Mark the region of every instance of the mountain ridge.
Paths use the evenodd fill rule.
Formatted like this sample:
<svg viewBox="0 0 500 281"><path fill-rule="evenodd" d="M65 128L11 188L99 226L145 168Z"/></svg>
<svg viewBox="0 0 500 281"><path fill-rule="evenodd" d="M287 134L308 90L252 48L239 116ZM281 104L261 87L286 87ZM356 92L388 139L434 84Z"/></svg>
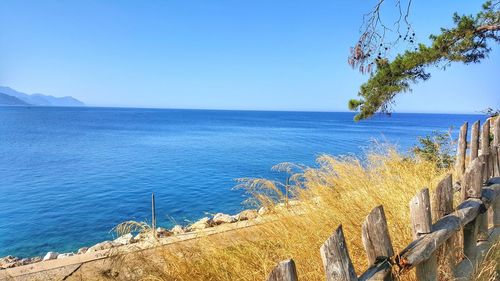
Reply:
<svg viewBox="0 0 500 281"><path fill-rule="evenodd" d="M37 93L33 94L27 94L13 89L9 87L0 86L0 93L17 99L27 104L15 104L18 105L47 106L85 106L85 104L77 99L73 97L69 96L61 97L54 97L54 96ZM7 100L11 100L10 99L3 97Z"/></svg>
<svg viewBox="0 0 500 281"><path fill-rule="evenodd" d="M0 105L17 106L23 106L30 105L24 101L13 96L11 96L6 94L0 93Z"/></svg>

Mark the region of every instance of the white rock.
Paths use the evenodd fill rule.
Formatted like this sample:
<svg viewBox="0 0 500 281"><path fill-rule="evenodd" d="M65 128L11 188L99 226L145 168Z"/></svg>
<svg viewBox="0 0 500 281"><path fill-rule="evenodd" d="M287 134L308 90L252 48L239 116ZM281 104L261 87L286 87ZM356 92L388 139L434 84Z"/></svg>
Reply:
<svg viewBox="0 0 500 281"><path fill-rule="evenodd" d="M261 207L260 209L259 207L258 214L262 216L263 215L267 214L269 211L266 207Z"/></svg>
<svg viewBox="0 0 500 281"><path fill-rule="evenodd" d="M130 233L123 235L119 237L112 241L115 243L123 245L127 245L135 242L135 240L132 234Z"/></svg>
<svg viewBox="0 0 500 281"><path fill-rule="evenodd" d="M258 217L258 212L255 210L251 210L251 209L249 210L244 210L237 215L237 218L239 221L250 220L254 219Z"/></svg>
<svg viewBox="0 0 500 281"><path fill-rule="evenodd" d="M77 253L78 254L83 254L87 252L89 248L87 247L83 247L79 249Z"/></svg>
<svg viewBox="0 0 500 281"><path fill-rule="evenodd" d="M91 247L87 250L88 253L97 251L102 250L111 249L111 248L120 246L123 244L119 244L113 241L105 241L100 243L99 243Z"/></svg>
<svg viewBox="0 0 500 281"><path fill-rule="evenodd" d="M49 252L43 257L43 261L57 259L57 258L59 254L60 253L54 252Z"/></svg>
<svg viewBox="0 0 500 281"><path fill-rule="evenodd" d="M62 253L64 254L59 254L57 257L57 259L60 259L72 256L75 254L73 253Z"/></svg>
<svg viewBox="0 0 500 281"><path fill-rule="evenodd" d="M225 223L232 223L238 220L233 216L221 213L217 213L213 218L212 220L213 224L217 225Z"/></svg>
<svg viewBox="0 0 500 281"><path fill-rule="evenodd" d="M193 231L202 230L211 226L211 222L210 218L206 217L205 217L201 219L189 226L188 229Z"/></svg>
<svg viewBox="0 0 500 281"><path fill-rule="evenodd" d="M183 227L179 225L175 225L171 230L171 232L175 235L182 234L186 232L184 228Z"/></svg>

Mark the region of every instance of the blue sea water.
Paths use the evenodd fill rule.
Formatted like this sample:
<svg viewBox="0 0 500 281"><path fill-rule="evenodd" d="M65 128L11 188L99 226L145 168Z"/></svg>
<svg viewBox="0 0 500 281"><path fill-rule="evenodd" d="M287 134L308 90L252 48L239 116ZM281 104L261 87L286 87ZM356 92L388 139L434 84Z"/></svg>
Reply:
<svg viewBox="0 0 500 281"><path fill-rule="evenodd" d="M417 143L417 137L426 135L434 131L446 131L452 126L456 129L465 121L485 120L481 115L395 114L390 117L378 117L365 122L353 123L353 113L286 112L187 110L101 108L9 107L0 107L0 256L13 255L24 257L44 254L48 251L68 252L111 238L110 230L119 223L128 220L149 220L151 191L156 194L158 225L170 227L174 222L185 223L215 212L236 213L246 207L240 203L246 198L242 191L233 189L237 177L281 177L269 169L279 162L293 162L314 166L315 157L323 153L338 155L356 153L369 146L373 139L396 144L404 151Z"/></svg>

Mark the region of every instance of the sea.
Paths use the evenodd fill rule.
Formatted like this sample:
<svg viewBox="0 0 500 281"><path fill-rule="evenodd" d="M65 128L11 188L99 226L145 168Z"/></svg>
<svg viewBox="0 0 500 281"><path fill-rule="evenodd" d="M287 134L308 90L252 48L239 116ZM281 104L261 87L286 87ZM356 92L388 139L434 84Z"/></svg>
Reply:
<svg viewBox="0 0 500 281"><path fill-rule="evenodd" d="M155 109L79 107L0 107L0 257L10 255L21 257L40 256L49 251L69 252L115 237L112 228L122 222L130 220L151 222L151 194L155 193L157 226L170 227L176 224L187 224L205 216L220 212L235 214L248 207L243 202L248 198L242 189L235 189L236 179L247 177L262 177L270 179L283 179L283 175L270 169L273 165L284 162L315 166L315 160L320 154L361 156L372 147L387 144L395 145L404 154L419 142L417 137L450 130L455 138L462 122L483 121L486 117L479 115L435 114L413 114L395 113L390 116L380 115L366 121L353 122L354 112L301 112Z"/></svg>

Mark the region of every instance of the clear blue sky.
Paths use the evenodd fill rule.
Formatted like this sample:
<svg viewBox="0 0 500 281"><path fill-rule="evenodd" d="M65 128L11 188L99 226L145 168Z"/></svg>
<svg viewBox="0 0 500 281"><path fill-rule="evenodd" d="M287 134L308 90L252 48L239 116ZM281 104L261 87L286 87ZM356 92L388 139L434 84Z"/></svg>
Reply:
<svg viewBox="0 0 500 281"><path fill-rule="evenodd" d="M362 14L370 9L373 1L356 0L344 1L240 0L158 1L43 1L1 0L0 5L0 84L28 93L38 92L60 96L72 95L90 105L182 108L297 110L345 111L347 101L356 96L359 85L368 78L351 69L346 63L349 48L357 40ZM474 112L490 106L500 107L500 47L496 45L488 60L480 64L470 66L454 65L445 72L435 70L430 81L415 86L413 92L399 97L395 109L400 112ZM429 33L438 33L441 26L450 26L452 12L477 13L483 1L414 1L411 19L419 40L426 43ZM387 10L393 3L388 1Z"/></svg>

